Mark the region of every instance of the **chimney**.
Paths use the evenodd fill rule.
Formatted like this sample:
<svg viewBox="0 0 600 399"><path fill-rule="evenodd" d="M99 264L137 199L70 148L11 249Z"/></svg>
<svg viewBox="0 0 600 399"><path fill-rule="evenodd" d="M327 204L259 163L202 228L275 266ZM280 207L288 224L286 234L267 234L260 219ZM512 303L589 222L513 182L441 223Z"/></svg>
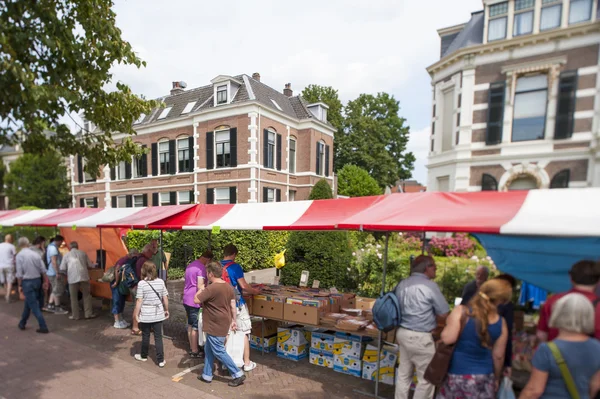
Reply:
<svg viewBox="0 0 600 399"><path fill-rule="evenodd" d="M261 78L260 73L256 72L252 74L252 78L255 80L260 82Z"/></svg>
<svg viewBox="0 0 600 399"><path fill-rule="evenodd" d="M184 87L185 89L186 85L184 82L178 81L176 82L172 82L172 88L170 92L171 95L174 95L179 94L184 92Z"/></svg>
<svg viewBox="0 0 600 399"><path fill-rule="evenodd" d="M287 83L286 85L285 83L285 87L282 93L288 97L292 97L293 95L293 90L291 88L291 83Z"/></svg>

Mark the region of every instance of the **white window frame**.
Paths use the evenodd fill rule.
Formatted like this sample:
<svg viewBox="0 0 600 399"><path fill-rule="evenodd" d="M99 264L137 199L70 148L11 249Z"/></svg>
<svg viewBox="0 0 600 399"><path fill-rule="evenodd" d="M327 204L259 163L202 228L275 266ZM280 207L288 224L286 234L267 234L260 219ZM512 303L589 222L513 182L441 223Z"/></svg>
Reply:
<svg viewBox="0 0 600 399"><path fill-rule="evenodd" d="M540 24L539 28L540 32L543 32L555 29L560 28L562 24L563 9L564 9L562 0L554 0L553 2L543 3L542 1L542 6L540 12ZM558 7L560 11L559 12L559 16L557 25L552 27L544 28L542 27L542 23L545 9L546 10L550 9Z"/></svg>
<svg viewBox="0 0 600 399"><path fill-rule="evenodd" d="M137 208L144 207L143 202L143 195L139 194L137 195L132 195L132 207ZM136 204L136 200L141 200L141 203L138 207Z"/></svg>
<svg viewBox="0 0 600 399"><path fill-rule="evenodd" d="M86 208L94 208L95 202L95 200L92 196L92 198L85 198L84 200L84 204Z"/></svg>
<svg viewBox="0 0 600 399"><path fill-rule="evenodd" d="M326 146L325 142L321 140L321 141L317 142L319 143L319 153L316 155L321 157L319 158L320 164L320 173L317 173L318 176L325 176L325 150Z"/></svg>
<svg viewBox="0 0 600 399"><path fill-rule="evenodd" d="M296 190L289 190L288 199L288 201L292 202L296 200L296 196L297 192Z"/></svg>
<svg viewBox="0 0 600 399"><path fill-rule="evenodd" d="M190 195L190 191L189 190L187 191L178 191L177 194L177 201L179 205L185 205L190 204L192 203L193 199ZM182 201L182 194L187 195L188 197L188 201Z"/></svg>
<svg viewBox="0 0 600 399"><path fill-rule="evenodd" d="M594 3L597 0L568 0L570 3L568 21L568 25L572 25L591 21L593 17L593 13ZM571 20L572 16L573 4L578 2L588 2L589 4L589 16L585 19L574 21Z"/></svg>
<svg viewBox="0 0 600 399"><path fill-rule="evenodd" d="M231 129L222 129L214 132L214 162L215 168L227 168L231 167ZM229 145L229 165L225 165L221 166L218 165L218 148L219 144L223 144L223 151L224 165L225 163L225 145L227 142ZM221 133L228 133L228 140L218 140L217 137Z"/></svg>
<svg viewBox="0 0 600 399"><path fill-rule="evenodd" d="M486 33L487 39L486 37L487 42L497 41L506 39L508 35L508 20L509 14L508 5L508 1L500 3L494 4L488 6L488 15L490 15L490 11L492 7L497 6L500 4L507 3L507 9L506 13L496 15L488 17L487 31ZM504 23L505 27L504 32L504 36L492 39L490 39L490 26L492 22L500 19L504 19Z"/></svg>
<svg viewBox="0 0 600 399"><path fill-rule="evenodd" d="M162 140L157 143L158 160L158 175L169 175L170 165L170 160L169 141L167 140ZM161 144L166 144L167 148L166 153L167 160L166 158L167 169L166 173L162 173L162 164L161 155L165 153L163 150L161 153Z"/></svg>
<svg viewBox="0 0 600 399"><path fill-rule="evenodd" d="M177 163L176 168L177 166L177 173L189 173L194 170L193 169L192 158L193 160L192 153L192 149L189 148L189 137L187 136L183 136L185 137L180 137L176 139L176 149L177 153L176 155ZM182 171L180 168L180 151L187 151L188 156L188 160L190 167L189 166L190 171ZM187 147L188 148L180 149L180 142L184 142Z"/></svg>
<svg viewBox="0 0 600 399"><path fill-rule="evenodd" d="M288 158L288 169L289 173L294 174L296 173L297 167L296 160L297 162L297 142L296 138L292 137L291 137L289 141ZM294 148L292 152L292 141Z"/></svg>
<svg viewBox="0 0 600 399"><path fill-rule="evenodd" d="M229 84L225 83L227 84L218 85L216 86L215 95L215 104L218 105L224 105L229 103ZM220 101L219 98L219 94L224 92L225 93L225 97L224 101Z"/></svg>
<svg viewBox="0 0 600 399"><path fill-rule="evenodd" d="M170 200L170 192L162 192L160 193L159 194L159 206L167 206L171 205ZM163 201L163 196L166 195L167 201Z"/></svg>
<svg viewBox="0 0 600 399"><path fill-rule="evenodd" d="M537 75L522 75L516 77L514 91L512 123L512 131L510 139L512 143L522 142L544 140L546 133L546 123L548 119L548 109L549 89L550 81L549 83L550 76L547 74L539 74L546 76L546 85L545 89L539 88L527 90L518 91L517 88L519 79L528 77L539 76ZM521 118L515 118L515 113L518 109L517 104L517 96L532 93L543 92L541 91L546 91L544 114L543 133L541 138L530 139L524 140L515 140L514 137L515 132L514 125L516 120Z"/></svg>
<svg viewBox="0 0 600 399"><path fill-rule="evenodd" d="M230 204L231 199L230 196L230 188L228 187L220 187L212 189L214 190L214 204Z"/></svg>
<svg viewBox="0 0 600 399"><path fill-rule="evenodd" d="M117 208L127 208L127 197L126 195L122 195L117 197ZM121 200L123 200L123 206L121 206Z"/></svg>
<svg viewBox="0 0 600 399"><path fill-rule="evenodd" d="M534 27L535 21L534 23L535 17L535 0L532 4L530 7L518 10L517 11L515 7L513 18L513 37L528 35L533 33ZM516 22L518 17L529 13L531 14L531 26L529 31L525 32L518 33L516 32L517 26ZM516 1L515 6L516 8Z"/></svg>
<svg viewBox="0 0 600 399"><path fill-rule="evenodd" d="M115 176L116 180L125 180L126 178L126 162L122 161L117 164L117 165L115 169Z"/></svg>
<svg viewBox="0 0 600 399"><path fill-rule="evenodd" d="M276 192L274 188L267 188L267 201L265 202L276 202Z"/></svg>
<svg viewBox="0 0 600 399"><path fill-rule="evenodd" d="M265 165L265 168L274 169L277 167L276 162L276 158L277 150L276 146L277 142L277 134L275 131L268 129L267 140L267 165ZM272 135L273 140L272 147L270 139Z"/></svg>
<svg viewBox="0 0 600 399"><path fill-rule="evenodd" d="M139 164L142 162L143 158L141 155L138 157L132 156L132 160L131 165L132 171L131 169L132 178L141 178L141 172L139 169Z"/></svg>

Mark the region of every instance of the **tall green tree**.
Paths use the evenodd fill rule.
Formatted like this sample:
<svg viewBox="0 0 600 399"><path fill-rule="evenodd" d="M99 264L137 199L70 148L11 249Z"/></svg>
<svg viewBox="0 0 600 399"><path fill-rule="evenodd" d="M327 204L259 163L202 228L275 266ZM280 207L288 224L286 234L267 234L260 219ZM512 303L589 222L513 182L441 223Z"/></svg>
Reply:
<svg viewBox="0 0 600 399"><path fill-rule="evenodd" d="M345 108L344 130L336 136L336 150L335 169L340 170L345 164L353 164L366 170L378 183L382 187L394 185L398 179L405 179L410 177L415 159L414 155L406 149L409 137L409 127L405 125L405 119L399 116L399 102L392 96L386 93L379 93L375 96L368 94L362 94L355 100L348 102Z"/></svg>
<svg viewBox="0 0 600 399"><path fill-rule="evenodd" d="M338 182L338 194L343 196L356 197L378 195L382 194L382 190L375 179L369 175L367 171L355 165L346 164L337 174Z"/></svg>
<svg viewBox="0 0 600 399"><path fill-rule="evenodd" d="M328 121L339 131L343 126L343 117L342 112L343 106L338 95L338 91L330 86L323 86L311 84L302 91L302 97L310 103L324 102L329 108L327 114Z"/></svg>
<svg viewBox="0 0 600 399"><path fill-rule="evenodd" d="M6 194L9 199L9 205L11 209L27 206L32 206L44 209L64 208L69 207L71 199L70 192L70 185L64 160L56 151L48 151L39 155L25 154L12 163L9 171L5 177Z"/></svg>
<svg viewBox="0 0 600 399"><path fill-rule="evenodd" d="M121 38L121 30L116 26L112 0L50 0L28 1L0 0L0 85L2 92L0 103L0 144L22 144L25 152L32 153L55 150L66 156L78 154L86 158L86 169L93 172L106 163L113 165L141 151L129 140L118 146L113 145L112 131L131 135L136 134L131 125L143 113L147 114L156 103L136 96L126 84L117 81L115 90L110 92L105 89L112 84L111 67L116 64L133 65L139 68L146 65L135 53L129 43ZM71 112L84 114L86 119L98 127L102 134L92 134L83 128L80 138L71 134L70 128L58 119ZM50 138L47 130L55 132Z"/></svg>

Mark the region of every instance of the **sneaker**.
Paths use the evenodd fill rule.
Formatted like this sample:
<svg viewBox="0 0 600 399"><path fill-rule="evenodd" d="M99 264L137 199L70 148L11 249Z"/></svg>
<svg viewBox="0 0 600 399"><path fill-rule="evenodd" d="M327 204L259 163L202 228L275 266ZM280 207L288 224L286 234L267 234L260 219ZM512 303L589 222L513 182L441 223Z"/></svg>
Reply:
<svg viewBox="0 0 600 399"><path fill-rule="evenodd" d="M23 331L24 329L25 331L26 327L20 324L18 324L18 328Z"/></svg>
<svg viewBox="0 0 600 399"><path fill-rule="evenodd" d="M244 365L243 369L246 373L247 372L254 370L257 366L255 362L251 362L247 365Z"/></svg>
<svg viewBox="0 0 600 399"><path fill-rule="evenodd" d="M166 361L161 361L163 362L159 362L158 365L160 368L164 368L166 364Z"/></svg>
<svg viewBox="0 0 600 399"><path fill-rule="evenodd" d="M88 317L85 317L86 320L94 319L94 318L98 317L98 315L94 313Z"/></svg>
<svg viewBox="0 0 600 399"><path fill-rule="evenodd" d="M50 304L44 309L42 310L45 310L46 312L53 313L55 312L55 305L50 305Z"/></svg>
<svg viewBox="0 0 600 399"><path fill-rule="evenodd" d="M202 375L203 374L201 374L197 376L197 379L205 383L209 384L213 381L206 380Z"/></svg>
<svg viewBox="0 0 600 399"><path fill-rule="evenodd" d="M113 327L117 329L124 329L128 328L129 325L125 322L121 320L114 323Z"/></svg>
<svg viewBox="0 0 600 399"><path fill-rule="evenodd" d="M70 319L68 320L79 320L79 318L74 318L73 314L72 316L71 314L68 318Z"/></svg>
<svg viewBox="0 0 600 399"><path fill-rule="evenodd" d="M56 307L54 310L54 313L60 315L64 315L69 313L69 312L60 307Z"/></svg>
<svg viewBox="0 0 600 399"><path fill-rule="evenodd" d="M144 358L140 355L142 354L135 354L134 356L135 360L142 361L142 362L146 362L147 360L147 358Z"/></svg>
<svg viewBox="0 0 600 399"><path fill-rule="evenodd" d="M44 334L48 334L49 332L49 331L46 327L45 329L39 328L41 329L37 329L36 332L39 333Z"/></svg>
<svg viewBox="0 0 600 399"><path fill-rule="evenodd" d="M123 323L124 328L127 328L131 326L131 323L126 322L128 321L122 320L121 321L122 325Z"/></svg>
<svg viewBox="0 0 600 399"><path fill-rule="evenodd" d="M242 385L246 378L246 376L245 375L241 375L243 376L234 379L228 383L228 386L233 387L237 387L241 385Z"/></svg>

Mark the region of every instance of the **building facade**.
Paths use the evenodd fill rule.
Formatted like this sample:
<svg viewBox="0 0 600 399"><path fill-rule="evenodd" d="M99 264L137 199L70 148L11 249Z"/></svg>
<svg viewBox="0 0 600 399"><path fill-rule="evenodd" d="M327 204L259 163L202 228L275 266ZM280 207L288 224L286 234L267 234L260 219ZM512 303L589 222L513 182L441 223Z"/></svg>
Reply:
<svg viewBox="0 0 600 399"><path fill-rule="evenodd" d="M433 98L430 152L428 158L428 189L432 191L471 191L600 186L600 81L598 77L600 61L599 0L483 0L483 11L474 12L467 23L439 30L441 41L440 60L427 69L432 79Z"/></svg>
<svg viewBox="0 0 600 399"><path fill-rule="evenodd" d="M290 84L286 84L282 93L260 82L260 74L251 75L218 76L207 86L186 90L184 82L174 82L170 95L161 99L162 104L148 115L142 115L134 124L137 135L132 138L136 144L146 149L146 154L129 162L122 162L114 168L106 167L96 177L84 172L85 158L71 157L73 207L134 207L200 203L214 204L305 200L318 179L326 179L333 187L333 142L335 129L327 121L327 106L321 103L308 105L301 96L294 96Z"/></svg>

